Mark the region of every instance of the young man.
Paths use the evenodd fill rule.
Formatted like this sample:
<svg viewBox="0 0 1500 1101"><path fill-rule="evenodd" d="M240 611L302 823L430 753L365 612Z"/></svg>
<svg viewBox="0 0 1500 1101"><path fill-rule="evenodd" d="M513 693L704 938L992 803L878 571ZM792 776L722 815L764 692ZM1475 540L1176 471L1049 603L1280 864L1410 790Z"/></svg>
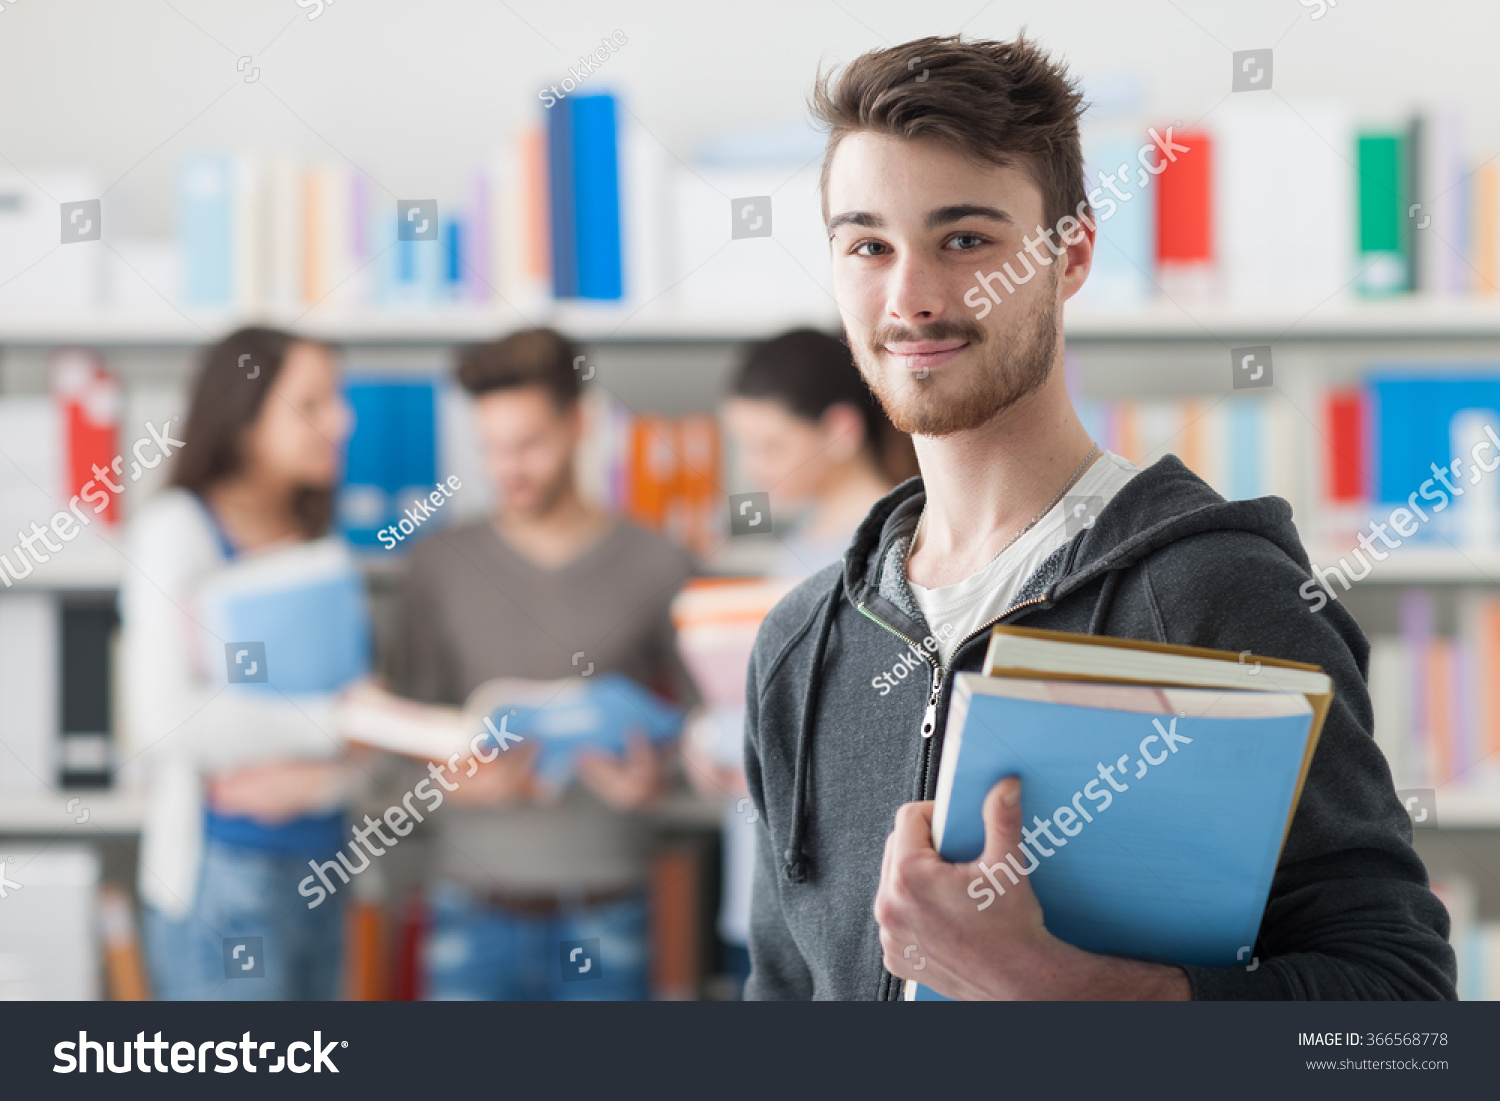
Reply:
<svg viewBox="0 0 1500 1101"><path fill-rule="evenodd" d="M841 565L819 572L772 611L757 640L747 688L747 784L760 817L747 998L897 999L906 977L953 997L1002 999L1453 998L1455 973L1446 913L1431 892L1385 762L1372 739L1364 636L1339 604L1313 615L1297 594L1309 571L1285 502L1274 498L1227 503L1171 456L1142 471L1097 448L1076 417L1063 384L1062 308L1088 274L1095 237L1077 130L1080 99L1064 72L1032 44L929 38L865 55L815 91L815 109L830 131L822 181L837 300L860 369L898 428L913 433L923 478L900 487L872 509ZM1321 665L1337 689L1271 891L1252 965L1225 968L1177 967L1094 955L1054 939L1026 878L981 912L966 891L978 865L946 865L930 845L932 803L954 671L978 669L990 626L998 622L1262 653ZM997 783L985 803L987 862L1021 842L1019 781ZM1069 538L1062 498L1099 498L1094 524ZM884 676L914 650L929 660L911 676Z"/></svg>
<svg viewBox="0 0 1500 1101"><path fill-rule="evenodd" d="M582 430L575 346L554 332L533 329L469 350L460 364L458 379L474 397L486 464L501 501L494 517L429 537L412 554L403 594L403 691L421 701L461 705L475 687L496 677L557 680L615 671L690 704L697 696L676 652L669 602L692 571L689 556L664 539L602 513L579 498L573 468ZM513 746L446 795L455 805L434 816L437 839L432 931L425 954L428 997L446 999L646 998L645 882L648 838L645 824L628 813L653 798L662 784L663 757L640 738L621 761L597 754L579 761L577 783L561 794L541 791L533 777L534 745ZM562 941L598 939L602 975L564 983L559 953Z"/></svg>

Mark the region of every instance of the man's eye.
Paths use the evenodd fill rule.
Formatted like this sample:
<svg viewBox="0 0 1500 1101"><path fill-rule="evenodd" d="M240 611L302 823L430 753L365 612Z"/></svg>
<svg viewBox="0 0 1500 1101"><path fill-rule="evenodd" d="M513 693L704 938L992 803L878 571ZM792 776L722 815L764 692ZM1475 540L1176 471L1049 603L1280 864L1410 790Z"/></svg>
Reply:
<svg viewBox="0 0 1500 1101"><path fill-rule="evenodd" d="M850 250L852 254L863 256L874 256L884 254L888 249L884 242L872 240L860 241Z"/></svg>
<svg viewBox="0 0 1500 1101"><path fill-rule="evenodd" d="M980 247L988 242L986 238L980 235L971 233L961 233L953 236L948 242L948 247L961 251L969 250Z"/></svg>

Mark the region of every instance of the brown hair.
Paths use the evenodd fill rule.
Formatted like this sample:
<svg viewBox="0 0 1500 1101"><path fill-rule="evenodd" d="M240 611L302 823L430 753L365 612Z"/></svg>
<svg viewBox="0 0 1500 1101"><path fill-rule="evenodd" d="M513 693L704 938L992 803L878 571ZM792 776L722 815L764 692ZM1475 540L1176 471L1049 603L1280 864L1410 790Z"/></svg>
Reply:
<svg viewBox="0 0 1500 1101"><path fill-rule="evenodd" d="M847 344L840 338L811 329L795 329L751 346L730 385L733 396L775 401L800 418L816 423L827 409L836 404L849 403L861 414L865 431L865 446L878 471L896 484L916 473L915 455L909 437L897 430L890 422L858 370Z"/></svg>
<svg viewBox="0 0 1500 1101"><path fill-rule="evenodd" d="M838 74L820 73L809 104L815 120L829 130L820 184L826 220L828 171L839 142L849 134L866 130L907 140L928 137L944 140L975 161L1002 166L1014 164L1026 170L1042 194L1047 224L1054 226L1066 215L1084 216L1089 212L1078 123L1085 106L1076 82L1063 66L1022 35L1013 42L968 40L957 35L928 37L861 55Z"/></svg>
<svg viewBox="0 0 1500 1101"><path fill-rule="evenodd" d="M581 393L580 373L575 367L576 360L581 357L577 346L556 331L546 328L535 328L517 332L500 340L471 346L461 355L457 373L458 382L472 395L478 396L495 391L538 385L549 394L560 411L576 403Z"/></svg>
<svg viewBox="0 0 1500 1101"><path fill-rule="evenodd" d="M291 348L298 344L319 344L282 331L251 326L236 331L207 349L193 387L183 434L184 445L175 458L170 483L204 497L214 485L238 473L244 465L244 435L257 419ZM328 487L303 486L297 490L291 506L301 532L309 538L317 538L330 528L333 510L333 490ZM260 370L253 380L246 378L246 363Z"/></svg>

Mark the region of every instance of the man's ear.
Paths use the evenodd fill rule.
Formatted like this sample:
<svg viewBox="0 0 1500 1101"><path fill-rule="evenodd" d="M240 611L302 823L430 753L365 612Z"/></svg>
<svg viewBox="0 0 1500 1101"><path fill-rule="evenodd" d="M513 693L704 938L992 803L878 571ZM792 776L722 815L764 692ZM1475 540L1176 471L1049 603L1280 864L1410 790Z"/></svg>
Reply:
<svg viewBox="0 0 1500 1101"><path fill-rule="evenodd" d="M1058 227L1060 242L1066 247L1063 259L1064 266L1059 279L1062 300L1068 300L1081 289L1091 269L1093 253L1096 242L1097 227L1093 217L1079 218L1069 215L1060 220Z"/></svg>

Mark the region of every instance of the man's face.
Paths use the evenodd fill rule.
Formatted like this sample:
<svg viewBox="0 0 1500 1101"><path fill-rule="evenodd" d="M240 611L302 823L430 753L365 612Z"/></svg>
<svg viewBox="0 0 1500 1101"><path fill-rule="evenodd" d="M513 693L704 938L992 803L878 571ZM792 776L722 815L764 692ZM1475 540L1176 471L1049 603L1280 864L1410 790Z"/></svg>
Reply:
<svg viewBox="0 0 1500 1101"><path fill-rule="evenodd" d="M478 428L488 473L498 492L503 510L531 517L545 514L561 499L571 484L574 452L578 442L580 426L577 406L560 410L550 395L541 387L529 386L481 394L475 401Z"/></svg>
<svg viewBox="0 0 1500 1101"><path fill-rule="evenodd" d="M856 363L898 429L915 435L942 436L978 427L1046 382L1059 352L1061 303L1082 285L1093 247L1088 239L1069 247L1050 236L1063 255L1055 256L1036 229L1045 226L1042 194L1021 166L1000 167L972 162L946 143L933 139L906 140L860 131L841 140L830 167L827 194L835 293ZM998 305L980 287L978 276L1001 271L1008 262L1013 292L991 279L1001 300Z"/></svg>

